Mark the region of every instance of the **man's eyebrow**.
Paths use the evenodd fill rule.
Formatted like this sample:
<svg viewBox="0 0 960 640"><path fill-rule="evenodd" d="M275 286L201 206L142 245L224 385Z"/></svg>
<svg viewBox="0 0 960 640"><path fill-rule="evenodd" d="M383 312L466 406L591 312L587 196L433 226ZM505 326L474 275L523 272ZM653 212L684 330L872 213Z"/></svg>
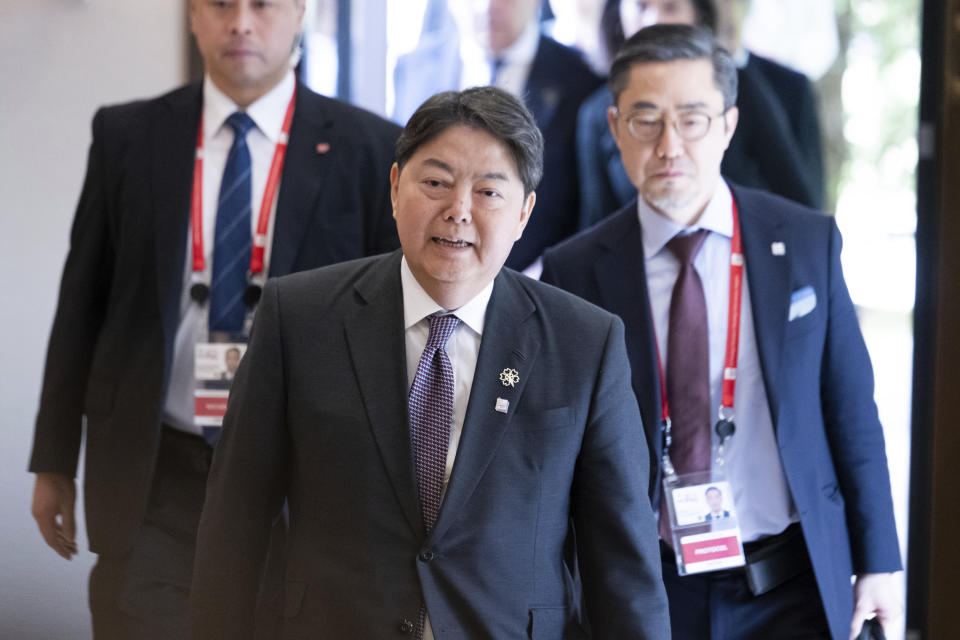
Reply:
<svg viewBox="0 0 960 640"><path fill-rule="evenodd" d="M510 179L505 173L501 172L490 172L488 173L477 176L477 178L482 179L500 180L507 181Z"/></svg>
<svg viewBox="0 0 960 640"><path fill-rule="evenodd" d="M709 105L702 101L683 103L675 106L676 110L680 111L700 109L706 109ZM662 110L659 106L653 103L645 101L638 101L631 105L632 110Z"/></svg>
<svg viewBox="0 0 960 640"><path fill-rule="evenodd" d="M453 172L453 167L445 162L435 158L428 158L423 161L422 165L432 166L440 169L452 174Z"/></svg>
<svg viewBox="0 0 960 640"><path fill-rule="evenodd" d="M707 103L700 101L696 102L688 103L681 104L676 106L677 110L687 110L704 109L708 108Z"/></svg>

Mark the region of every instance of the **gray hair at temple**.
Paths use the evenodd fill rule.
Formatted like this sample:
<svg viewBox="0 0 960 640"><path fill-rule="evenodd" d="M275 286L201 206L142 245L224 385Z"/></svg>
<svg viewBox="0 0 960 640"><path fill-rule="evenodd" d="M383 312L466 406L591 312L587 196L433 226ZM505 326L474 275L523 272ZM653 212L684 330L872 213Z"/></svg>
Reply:
<svg viewBox="0 0 960 640"><path fill-rule="evenodd" d="M401 171L406 163L419 148L452 126L461 125L486 132L499 141L509 150L514 159L526 196L535 190L542 176L543 164L543 137L533 117L521 101L506 91L493 87L475 87L460 91L449 91L436 94L423 103L410 118L396 143L395 150L398 167Z"/></svg>
<svg viewBox="0 0 960 640"><path fill-rule="evenodd" d="M627 85L630 71L634 64L654 62L670 62L680 60L696 60L705 59L711 61L713 68L714 84L723 96L725 110L735 106L737 95L737 67L731 56L718 42L713 33L704 27L674 24L657 24L642 29L627 40L620 49L612 64L609 79L609 84L615 106Z"/></svg>

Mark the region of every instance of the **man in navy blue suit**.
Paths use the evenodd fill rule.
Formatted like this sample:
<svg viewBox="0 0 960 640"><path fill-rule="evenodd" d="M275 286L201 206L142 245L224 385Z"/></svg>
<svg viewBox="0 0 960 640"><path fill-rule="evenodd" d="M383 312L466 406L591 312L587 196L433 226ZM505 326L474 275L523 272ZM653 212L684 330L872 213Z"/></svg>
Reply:
<svg viewBox="0 0 960 640"><path fill-rule="evenodd" d="M614 103L608 114L609 125L639 198L591 229L545 252L543 278L615 312L624 320L634 386L653 459L650 494L660 514L664 572L675 639L811 637L841 639L857 635L865 618L874 613L889 632L902 611L891 574L901 568L881 426L873 398L872 369L840 267L840 236L833 219L776 196L726 183L720 176L720 163L737 123L735 65L707 31L690 26L660 25L642 30L626 43L610 71ZM738 524L747 561L740 567L694 574L678 568L674 548L681 523L672 516L660 481L682 465L697 465L703 483L715 483L722 472L732 491L731 521ZM735 327L739 352L728 356L728 327Z"/></svg>

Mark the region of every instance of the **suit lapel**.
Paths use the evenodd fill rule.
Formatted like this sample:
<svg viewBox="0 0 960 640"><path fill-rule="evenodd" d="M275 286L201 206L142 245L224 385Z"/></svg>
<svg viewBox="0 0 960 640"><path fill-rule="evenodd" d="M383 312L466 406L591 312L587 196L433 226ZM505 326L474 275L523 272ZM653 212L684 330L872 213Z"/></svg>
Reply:
<svg viewBox="0 0 960 640"><path fill-rule="evenodd" d="M424 533L416 488L416 477L411 453L407 413L405 352L402 291L400 281L400 250L386 258L357 283L355 289L361 300L358 310L346 321L345 330L355 372L376 443L397 497L411 527L420 539Z"/></svg>
<svg viewBox="0 0 960 640"><path fill-rule="evenodd" d="M775 427L778 413L778 397L776 383L782 358L783 339L789 310L791 250L789 231L784 217L774 210L759 210L751 206L752 202L748 195L733 186L732 190L737 203L740 218L743 247L757 345L768 399ZM773 243L783 243L785 255L773 255Z"/></svg>
<svg viewBox="0 0 960 640"><path fill-rule="evenodd" d="M619 221L602 241L608 250L594 264L594 272L602 307L622 318L626 328L626 340L629 360L633 364L632 381L640 405L649 447L656 460L660 458L662 444L659 429L661 413L655 337L653 332L642 242L642 231L639 224L636 199L615 214Z"/></svg>
<svg viewBox="0 0 960 640"><path fill-rule="evenodd" d="M540 338L537 323L530 321L537 308L518 282L519 276L503 270L498 277L487 309L483 334L462 433L451 479L432 535L439 538L462 512L498 448L522 395L540 348ZM518 379L513 387L502 384L500 375L507 369L516 370ZM509 404L506 413L496 411L498 399L506 400Z"/></svg>
<svg viewBox="0 0 960 640"><path fill-rule="evenodd" d="M162 313L166 344L172 346L178 324L185 263L190 210L190 196L194 166L193 159L201 109L201 87L195 85L166 96L161 103L159 116L153 131L153 160L151 170L151 194L155 204L154 229L159 307Z"/></svg>
<svg viewBox="0 0 960 640"><path fill-rule="evenodd" d="M334 122L330 120L321 98L298 82L294 116L292 120L286 159L284 163L276 211L269 271L272 277L290 273L293 269L297 255L308 224L314 216L314 209L319 206L320 196L328 184L330 156L329 150L336 151L336 145L332 138ZM323 144L327 145L326 150L321 150Z"/></svg>

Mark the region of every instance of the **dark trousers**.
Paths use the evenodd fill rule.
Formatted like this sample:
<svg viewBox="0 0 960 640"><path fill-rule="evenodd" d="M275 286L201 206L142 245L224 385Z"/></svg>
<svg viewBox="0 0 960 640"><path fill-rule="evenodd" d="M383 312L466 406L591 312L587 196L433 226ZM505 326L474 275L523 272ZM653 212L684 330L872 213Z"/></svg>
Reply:
<svg viewBox="0 0 960 640"><path fill-rule="evenodd" d="M189 621L189 592L193 569L195 542L213 450L202 438L165 427L145 519L131 549L121 557L99 556L90 578L90 602L95 640L155 640L180 639L188 637Z"/></svg>
<svg viewBox="0 0 960 640"><path fill-rule="evenodd" d="M665 548L663 555L663 578L668 597L673 640L743 640L830 639L830 632L812 569L809 565L799 574L762 595L754 596L749 587L743 569L683 576L678 575L672 549Z"/></svg>

